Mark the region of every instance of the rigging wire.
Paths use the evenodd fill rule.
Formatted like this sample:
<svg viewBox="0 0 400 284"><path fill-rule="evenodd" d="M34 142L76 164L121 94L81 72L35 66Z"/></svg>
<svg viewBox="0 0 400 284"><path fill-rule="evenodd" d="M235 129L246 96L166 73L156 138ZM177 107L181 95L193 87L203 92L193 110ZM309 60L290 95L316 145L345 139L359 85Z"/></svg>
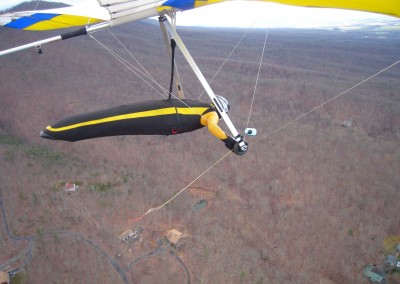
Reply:
<svg viewBox="0 0 400 284"><path fill-rule="evenodd" d="M36 4L33 11L37 11L36 10L38 6L41 1L42 0L38 0L36 3Z"/></svg>
<svg viewBox="0 0 400 284"><path fill-rule="evenodd" d="M212 78L208 83L211 85L211 84L216 77L229 59L234 52L246 36L247 34L256 22L258 20L254 20L250 26L248 28L234 47L229 54L225 59L222 64L218 69ZM200 95L199 95L197 99L200 99L205 92L205 90L204 89Z"/></svg>
<svg viewBox="0 0 400 284"><path fill-rule="evenodd" d="M91 34L89 36L108 52L116 59L134 74L142 80L164 98L168 97L170 92L159 84L150 74L148 75L144 74L141 70L136 67L131 63L109 47L96 38ZM189 108L192 108L189 105L177 96L173 94L171 94L174 98L181 102L184 105ZM163 94L147 81L145 78L149 79L150 80L158 86L164 93L165 94ZM142 66L136 59L134 60L137 61L140 66ZM124 47L128 52L129 54L130 52L126 49L128 48ZM137 74L140 73L141 75ZM147 70L146 73L148 73Z"/></svg>
<svg viewBox="0 0 400 284"><path fill-rule="evenodd" d="M183 104L189 108L191 108L186 102L182 101L183 100L170 92L172 91L168 91L158 83L136 59L133 55L114 34L114 37L140 66L144 69L148 76L141 71L132 64L110 48L101 42L92 35L88 35L93 39L108 52L121 63L133 73L141 79L163 97L165 98L163 94L161 94L158 90L142 77L137 73L138 72L149 79L159 87L166 95L170 100L172 96ZM225 59L224 64L243 39L250 29L254 24L257 20L254 20L250 27L242 37L235 47L231 52L229 56ZM223 64L214 76L215 77L222 68ZM202 116L199 114L200 118ZM134 69L137 71L136 73Z"/></svg>
<svg viewBox="0 0 400 284"><path fill-rule="evenodd" d="M225 154L218 160L212 165L205 170L197 177L187 185L174 195L168 200L159 206L158 207L150 208L146 213L141 216L137 218L132 219L133 222L137 222L139 221L145 216L152 212L157 211L161 209L166 205L172 201L183 192L187 189L195 182L199 179L210 170L215 166L225 159L228 156L233 152L231 151L230 151Z"/></svg>
<svg viewBox="0 0 400 284"><path fill-rule="evenodd" d="M252 111L252 109L256 93L259 77L261 70L264 54L269 30L267 29L265 36L264 43L260 60L259 65L258 71L255 84L251 102L248 117L246 127L247 128L249 124Z"/></svg>
<svg viewBox="0 0 400 284"><path fill-rule="evenodd" d="M121 46L128 54L143 70L147 75L147 77L159 87L162 91L166 92L166 89L161 86L156 80L148 71L136 58L132 53L120 40L111 30L112 29L108 29L108 30L110 33L117 41Z"/></svg>
<svg viewBox="0 0 400 284"><path fill-rule="evenodd" d="M400 59L392 64L384 68L367 78L356 84L344 91L307 112L294 119L264 136L254 142L255 145L260 142L266 138L273 135L282 130L290 126L299 120L305 117L318 109L331 102L344 95L375 77L388 70L396 65L400 63ZM141 216L137 218L132 219L133 222L137 222L141 220L145 216L152 212L157 211L161 209L165 206L172 201L183 192L188 189L191 185L214 167L216 166L226 158L233 152L229 150L229 152L225 154L218 160L212 165L204 171L197 177L191 182L168 200L159 206L149 209L146 213Z"/></svg>
<svg viewBox="0 0 400 284"><path fill-rule="evenodd" d="M346 94L352 90L377 76L395 66L400 63L400 60L399 60L384 68L367 78L363 80L349 88L339 94L328 100L317 106L305 113L301 115L280 127L262 137L255 142L256 143L257 143L272 135L281 130L288 127L294 123L315 111L320 108Z"/></svg>
<svg viewBox="0 0 400 284"><path fill-rule="evenodd" d="M102 47L129 70L138 77L142 80L158 93L164 98L168 97L169 91L158 83L150 74L148 75L144 74L141 70L136 67L131 63L109 47L96 38L91 34L89 36L93 39ZM164 94L163 94L147 81L143 77L147 78L158 86ZM172 94L173 97L189 108L191 108L188 104L183 101L178 97L176 95ZM139 65L143 66L142 65L137 61ZM142 76L138 75L139 72ZM147 70L146 73L148 73Z"/></svg>
<svg viewBox="0 0 400 284"><path fill-rule="evenodd" d="M129 70L138 77L142 80L154 90L164 98L168 95L168 91L163 88L162 89L164 92L164 94L144 78L145 76L147 79L147 75L145 74L140 70L114 51L103 43L97 39L92 35L88 35L93 39L102 47ZM159 87L161 87L160 84Z"/></svg>

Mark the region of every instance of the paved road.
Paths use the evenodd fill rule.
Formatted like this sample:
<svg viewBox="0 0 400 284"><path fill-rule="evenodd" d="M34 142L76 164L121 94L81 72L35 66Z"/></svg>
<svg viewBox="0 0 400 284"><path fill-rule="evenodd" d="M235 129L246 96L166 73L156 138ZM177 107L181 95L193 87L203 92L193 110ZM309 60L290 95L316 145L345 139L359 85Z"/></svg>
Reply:
<svg viewBox="0 0 400 284"><path fill-rule="evenodd" d="M38 238L43 237L47 235L52 235L55 233L67 237L71 237L79 239L83 241L94 249L108 261L112 265L119 275L124 282L124 283L128 283L127 278L125 272L118 263L118 262L109 255L103 250L94 242L77 233L66 231L54 231L42 234L43 235L25 236L27 237L14 236L11 232L9 228L5 209L1 197L0 198L0 210L2 218L3 229L8 237L13 240L18 241L28 241L28 246L20 253L16 256L4 263L0 264L0 269L4 268L13 264L21 259L24 259L25 266L29 264L32 258L32 249L34 245L34 241Z"/></svg>
<svg viewBox="0 0 400 284"><path fill-rule="evenodd" d="M177 259L178 261L184 269L186 273L187 277L187 283L190 284L190 272L186 265L184 263L182 259L172 251L169 251L170 255Z"/></svg>
<svg viewBox="0 0 400 284"><path fill-rule="evenodd" d="M191 280L190 279L190 272L186 265L184 263L182 259L172 251L168 250L167 252L163 246L159 246L152 251L137 258L131 262L128 266L124 268L127 272L128 271L135 265L141 261L142 261L148 258L162 254L168 253L178 261L185 271L187 278L187 283L190 284Z"/></svg>
<svg viewBox="0 0 400 284"><path fill-rule="evenodd" d="M1 264L0 265L0 270L4 270L11 266L13 264L17 262L21 259L24 259L25 265L29 264L31 259L32 259L32 251L34 244L34 242L29 242L25 249L24 249L16 256L12 258Z"/></svg>
<svg viewBox="0 0 400 284"><path fill-rule="evenodd" d="M31 241L35 239L35 236L32 236L20 237L12 235L12 234L9 228L6 216L6 214L1 197L0 198L0 212L1 210L3 228L9 238L15 240L22 240Z"/></svg>
<svg viewBox="0 0 400 284"><path fill-rule="evenodd" d="M75 238L81 240L90 246L108 261L115 269L124 283L128 283L127 277L125 272L130 270L136 264L150 257L156 256L167 252L178 261L185 271L187 278L187 283L190 284L190 271L179 256L172 251L167 251L161 246L159 246L152 251L133 260L127 267L123 268L120 266L118 262L103 250L94 242L77 233L68 231L53 231L39 235L27 236L14 236L11 232L9 227L5 209L1 197L0 198L0 210L2 218L3 229L8 237L9 238L15 241L28 241L28 246L16 256L4 263L0 264L0 270L1 270L24 258L24 266L28 265L31 261L32 257L32 250L36 239L41 238L47 235L53 235L54 233L69 238Z"/></svg>
<svg viewBox="0 0 400 284"><path fill-rule="evenodd" d="M30 236L22 237L14 236L11 232L9 228L6 216L6 214L1 197L0 198L0 213L1 211L3 229L5 232L8 238L9 238L16 241L28 241L28 243L27 247L23 250L16 256L10 259L4 263L0 264L0 270L2 270L11 265L17 262L21 259L24 259L24 265L28 265L30 262L32 258L32 249L34 245L33 240L34 242L35 236Z"/></svg>

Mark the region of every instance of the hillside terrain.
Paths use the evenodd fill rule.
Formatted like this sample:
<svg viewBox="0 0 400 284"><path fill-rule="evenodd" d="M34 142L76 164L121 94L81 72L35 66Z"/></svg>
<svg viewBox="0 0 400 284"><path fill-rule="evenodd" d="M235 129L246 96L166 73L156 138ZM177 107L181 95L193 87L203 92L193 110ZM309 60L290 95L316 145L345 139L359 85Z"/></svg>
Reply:
<svg viewBox="0 0 400 284"><path fill-rule="evenodd" d="M111 137L71 143L40 139L39 132L48 125L66 116L149 99L162 99L162 95L140 79L88 36L44 46L42 55L30 50L0 58L0 207L2 226L0 232L0 270L22 269L17 279L22 283L369 283L362 275L363 267L370 263L380 265L384 261L383 246L385 238L400 235L399 203L400 199L400 64L353 88L351 88L400 59L400 34L394 31L338 31L269 29L264 56L253 104L250 109L266 30L179 28L178 31L207 79L211 79L240 40L247 33L211 83L215 92L230 99L232 107L230 116L236 127L243 131L249 117L249 126L257 128L259 136L247 138L250 145L248 153L240 157L232 154L219 161L227 152L225 146L204 129L188 134L164 137ZM164 88L168 88L170 67L159 28L154 22L144 21L93 34L96 38L137 65L118 41L122 42L131 53ZM15 31L3 28L0 32L0 50L51 36L56 33ZM177 62L187 98L198 98L203 89L178 51ZM184 247L179 251L165 246L164 235L172 227L186 234ZM138 222L132 221L149 209L161 205L217 162L214 166L167 206L146 216ZM122 242L117 236L127 229L144 228L138 241ZM77 192L65 193L62 188L67 181L80 185ZM345 91L343 95L292 123L297 118ZM399 283L399 277L391 276L390 283ZM351 121L350 127L343 127L343 121ZM202 209L196 207L202 200L206 200Z"/></svg>

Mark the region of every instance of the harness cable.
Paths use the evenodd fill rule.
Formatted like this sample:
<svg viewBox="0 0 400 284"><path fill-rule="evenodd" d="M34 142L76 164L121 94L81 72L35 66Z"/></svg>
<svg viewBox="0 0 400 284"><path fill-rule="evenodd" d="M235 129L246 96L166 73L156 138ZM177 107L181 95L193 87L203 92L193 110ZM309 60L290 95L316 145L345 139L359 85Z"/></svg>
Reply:
<svg viewBox="0 0 400 284"><path fill-rule="evenodd" d="M254 142L254 144L258 143L268 137L273 135L278 132L290 126L299 120L310 114L320 108L342 96L370 80L400 63L400 60L399 60L382 69L376 73L356 84L337 95L321 104L315 107L309 111L301 115L280 127L267 134ZM199 179L210 170L221 162L233 152L229 150L229 152L225 154L218 160L212 165L204 171L197 177L191 182L168 200L159 206L157 207L151 208L145 213L141 216L137 218L132 219L133 222L137 222L141 220L145 216L152 212L157 211L161 209L166 205L172 201L179 195L191 186L195 182Z"/></svg>
<svg viewBox="0 0 400 284"><path fill-rule="evenodd" d="M129 70L138 77L142 80L154 90L164 98L167 93L168 95L168 91L155 81L152 77L145 74L140 70L110 48L108 47L103 43L97 39L91 34L89 36L93 39L102 47ZM157 85L161 90L161 91L157 89L149 82L144 78L150 79L152 82L157 84Z"/></svg>
<svg viewBox="0 0 400 284"><path fill-rule="evenodd" d="M94 40L119 62L140 79L142 80L154 90L164 98L170 93L170 92L158 83L145 68L133 55L123 44L116 36L112 33L115 38L126 51L138 64L144 71L143 72L131 63L109 47L93 36L93 33L88 35ZM190 108L190 106L188 105L178 97L171 93L174 98L178 100L185 105ZM148 79L161 89L161 91L157 89L144 78Z"/></svg>
<svg viewBox="0 0 400 284"><path fill-rule="evenodd" d="M176 43L174 39L171 39L171 74L169 90L169 94L168 99L171 100L173 85L174 74L175 62L175 53Z"/></svg>
<svg viewBox="0 0 400 284"><path fill-rule="evenodd" d="M175 57L176 41L173 39L170 40L171 44L171 71L170 84L169 89L168 100L171 100L174 80L175 61ZM174 103L175 110L176 112L177 124L176 128L172 128L171 133L172 134L178 134L180 131L180 116L178 112L177 106Z"/></svg>
<svg viewBox="0 0 400 284"><path fill-rule="evenodd" d="M156 85L164 92L166 92L165 88L162 87L146 69L135 57L132 53L121 41L112 31L113 30L109 29L108 30L110 33L117 41L128 54L143 70L147 75L148 76L144 75L145 76L149 79ZM133 66L132 64L129 65Z"/></svg>

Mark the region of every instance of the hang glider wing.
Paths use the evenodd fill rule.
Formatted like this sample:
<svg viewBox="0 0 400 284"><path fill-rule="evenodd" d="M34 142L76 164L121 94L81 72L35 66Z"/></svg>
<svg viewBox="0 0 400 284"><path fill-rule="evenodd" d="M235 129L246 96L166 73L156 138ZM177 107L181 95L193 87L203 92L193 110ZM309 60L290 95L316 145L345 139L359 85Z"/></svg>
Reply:
<svg viewBox="0 0 400 284"><path fill-rule="evenodd" d="M7 13L0 16L0 25L7 27L25 30L49 30L91 25L100 22L108 22L110 26L113 26L133 21L156 16L164 12L174 10L174 11L191 9L197 7L192 3L201 2L205 5L221 1L212 0L206 1L166 0L99 0L93 5L77 5L69 7L54 9L30 11ZM193 2L189 5L185 2Z"/></svg>
<svg viewBox="0 0 400 284"><path fill-rule="evenodd" d="M0 25L8 27L26 30L47 30L83 26L101 22L109 22L110 26L113 26L133 21L147 18L171 11L181 11L188 10L208 5L233 0L98 0L98 5L80 5L56 9L36 11L17 12L0 15ZM341 0L259 0L265 2L271 2L289 5L309 7L318 7L357 10L371 12L400 17L400 6L397 0L382 0L378 1L374 0L353 1ZM253 1L251 0L242 0L245 1Z"/></svg>
<svg viewBox="0 0 400 284"><path fill-rule="evenodd" d="M124 23L156 16L166 10L169 10L169 7L164 7L163 4L166 0L102 0L98 0L99 4L107 10L110 16L110 25L113 26L118 25Z"/></svg>
<svg viewBox="0 0 400 284"><path fill-rule="evenodd" d="M149 0L98 0L98 2L110 12L112 18L116 19L120 17L124 17L131 16L148 11L155 7L158 12L161 12L170 10L181 11L188 10L212 4L230 1L238 1L236 0L167 0L163 1ZM400 5L398 0L367 0L359 1L337 0L256 0L255 1L270 2L295 6L311 7L330 8L355 10L376 13L400 17ZM254 0L238 0L241 1L254 1Z"/></svg>
<svg viewBox="0 0 400 284"><path fill-rule="evenodd" d="M109 15L105 9L97 5L93 6L82 5L80 6L74 6L61 8L36 11L29 11L9 13L0 15L0 25L7 27L25 30L49 30L82 26L107 21L109 20Z"/></svg>
<svg viewBox="0 0 400 284"><path fill-rule="evenodd" d="M113 26L133 21L156 16L164 12L174 10L185 10L195 8L195 6L185 4L186 0L116 0L98 0L98 2L91 5L77 5L69 7L54 9L30 11L7 13L0 16L0 25L7 27L25 30L50 30L82 26L86 26L101 22L108 22L110 26ZM215 2L215 0L209 1L200 1L208 4Z"/></svg>

